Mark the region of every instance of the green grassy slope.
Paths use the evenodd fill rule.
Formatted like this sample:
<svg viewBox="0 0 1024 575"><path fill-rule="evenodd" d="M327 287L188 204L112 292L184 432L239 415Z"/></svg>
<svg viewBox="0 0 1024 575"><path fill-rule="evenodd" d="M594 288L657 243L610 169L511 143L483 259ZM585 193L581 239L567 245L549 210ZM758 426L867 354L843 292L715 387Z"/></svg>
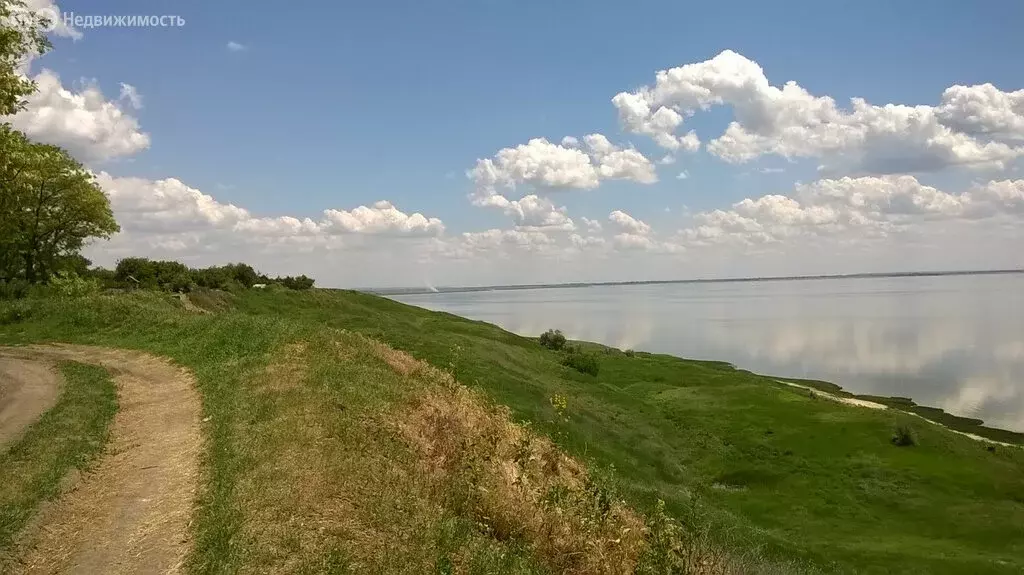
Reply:
<svg viewBox="0 0 1024 575"><path fill-rule="evenodd" d="M738 548L760 547L766 556L805 561L826 571L878 573L1017 573L1024 568L1024 451L1016 448L993 448L899 413L843 406L721 363L689 361L663 355L633 354L585 343L601 356L599 376L586 376L560 364L560 355L494 326L354 292L316 290L306 293L251 290L234 298L232 311L202 316L184 314L157 296L106 297L76 302L26 302L0 309L0 343L58 340L137 348L164 354L195 370L210 416L212 478L196 528L206 572L217 571L217 560L230 567L241 522L234 491L250 465L244 454L232 451L240 440L238 422L252 406L240 397L247 377L267 364L271 351L292 340L332 327L367 334L439 367L453 366L460 380L488 394L615 483L625 500L646 511L662 498L668 511L687 522L711 527L713 538ZM897 448L890 441L895 426L906 418L915 428L919 445ZM555 394L567 398L566 418L558 415L550 400Z"/></svg>

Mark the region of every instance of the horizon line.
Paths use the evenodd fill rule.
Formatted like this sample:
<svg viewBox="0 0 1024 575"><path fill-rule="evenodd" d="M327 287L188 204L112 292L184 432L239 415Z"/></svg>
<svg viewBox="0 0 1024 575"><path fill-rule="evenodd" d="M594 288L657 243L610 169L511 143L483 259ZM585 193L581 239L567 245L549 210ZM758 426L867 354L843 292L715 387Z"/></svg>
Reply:
<svg viewBox="0 0 1024 575"><path fill-rule="evenodd" d="M356 290L381 295L408 295L421 294L532 289L560 289L586 287L638 285L654 285L696 283L721 283L738 282L846 279L859 279L893 277L929 277L957 275L986 275L1024 273L1024 268L1006 268L1006 269L926 271L882 272L863 272L843 274L831 274L776 276L756 276L659 280L629 280L617 281L573 282L471 286L407 287L379 288L356 288Z"/></svg>

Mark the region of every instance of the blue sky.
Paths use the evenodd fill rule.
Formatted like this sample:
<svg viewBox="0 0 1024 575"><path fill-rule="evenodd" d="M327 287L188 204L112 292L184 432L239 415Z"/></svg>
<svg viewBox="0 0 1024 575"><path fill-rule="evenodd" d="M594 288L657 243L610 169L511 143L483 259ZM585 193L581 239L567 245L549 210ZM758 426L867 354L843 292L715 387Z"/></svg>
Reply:
<svg viewBox="0 0 1024 575"><path fill-rule="evenodd" d="M857 96L875 105L896 104L938 106L945 88L989 83L1010 96L1024 87L1024 36L1019 33L1024 7L1021 2L893 2L724 2L709 4L673 2L293 2L286 5L253 2L176 0L146 2L64 0L58 8L79 15L168 14L184 17L184 27L80 29L81 39L54 37L54 52L33 63L32 74L50 68L70 92L86 89L80 78L94 79L104 96L114 102L123 82L143 96L141 110L118 103L150 139L149 148L87 162L113 178L175 179L224 203L244 208L254 217L320 218L324 209L349 210L385 199L402 212L443 220L445 242L466 233L515 228L503 210L483 208L466 198L480 185L466 174L481 160L541 137L557 145L566 136L604 135L617 147L636 150L652 163L669 154L676 158L672 165L656 165L656 184L615 177L587 189L547 186L524 180L502 193L510 200L532 193L564 208L582 237L581 217L606 222L611 211L622 210L667 238L701 222L700 215L768 194L794 195L794 183L819 180L822 155L765 153L739 163L726 161L706 148L735 117L732 105L680 111L686 118L677 136L694 129L703 146L695 152L671 154L646 134L626 129L611 98L655 83L656 71L704 62L729 49L760 66L772 87L793 80L815 97L830 96L842 110ZM1016 154L997 167L942 166L924 171L905 170L919 182L955 195L990 181L1020 181ZM643 279L666 267L663 258L625 268L611 267L582 279ZM854 168L829 171L829 177L897 177L903 171ZM552 278L535 256L519 254L517 261L535 261L522 281ZM452 272L451 280L482 283L507 276ZM227 246L223 251L182 257L237 259ZM683 260L693 262L694 246L676 241ZM383 274L375 282L401 283L410 277ZM851 256L847 267L864 267L871 258ZM1014 148L1023 143L1014 132L1001 141ZM671 265L671 274L687 276L687 265ZM1005 234L983 245L1009 246ZM910 256L880 266L907 267ZM694 263L693 271L714 275L714 269ZM761 269L737 263L735 271ZM63 144L59 132L44 135ZM730 252L740 263L743 249ZM594 269L583 262L574 271ZM264 267L277 266L267 255Z"/></svg>

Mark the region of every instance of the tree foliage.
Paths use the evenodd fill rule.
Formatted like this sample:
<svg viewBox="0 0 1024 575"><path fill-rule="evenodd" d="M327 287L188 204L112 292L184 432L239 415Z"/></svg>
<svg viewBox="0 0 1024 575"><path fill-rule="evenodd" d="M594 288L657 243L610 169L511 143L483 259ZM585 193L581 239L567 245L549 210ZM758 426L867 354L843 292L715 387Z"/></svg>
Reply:
<svg viewBox="0 0 1024 575"><path fill-rule="evenodd" d="M48 23L40 16L28 10L25 4L19 0L0 0L0 116L10 115L18 111L24 104L24 97L32 93L35 87L31 80L19 73L19 65L29 56L43 54L51 47L44 33Z"/></svg>
<svg viewBox="0 0 1024 575"><path fill-rule="evenodd" d="M0 126L0 278L7 280L22 278L30 282L44 281L66 264L76 264L75 257L89 238L106 238L120 230L113 216L108 199L90 172L59 147L31 142L22 134L6 126Z"/></svg>

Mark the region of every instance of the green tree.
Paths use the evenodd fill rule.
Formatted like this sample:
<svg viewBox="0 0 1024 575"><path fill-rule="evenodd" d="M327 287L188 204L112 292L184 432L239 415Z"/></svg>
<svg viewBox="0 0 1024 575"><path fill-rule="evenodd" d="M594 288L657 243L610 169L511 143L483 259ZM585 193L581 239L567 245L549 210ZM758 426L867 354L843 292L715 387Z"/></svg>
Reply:
<svg viewBox="0 0 1024 575"><path fill-rule="evenodd" d="M0 272L7 279L22 277L30 282L44 281L72 256L78 253L89 238L106 238L120 230L113 216L108 199L90 172L59 147L31 142L22 134L7 127L0 127L0 186L0 263L3 267Z"/></svg>
<svg viewBox="0 0 1024 575"><path fill-rule="evenodd" d="M18 66L29 55L46 53L50 46L44 32L49 23L42 17L29 11L21 0L0 0L0 116L6 116L17 112L24 104L24 97L32 93L35 87L32 81L18 73Z"/></svg>

